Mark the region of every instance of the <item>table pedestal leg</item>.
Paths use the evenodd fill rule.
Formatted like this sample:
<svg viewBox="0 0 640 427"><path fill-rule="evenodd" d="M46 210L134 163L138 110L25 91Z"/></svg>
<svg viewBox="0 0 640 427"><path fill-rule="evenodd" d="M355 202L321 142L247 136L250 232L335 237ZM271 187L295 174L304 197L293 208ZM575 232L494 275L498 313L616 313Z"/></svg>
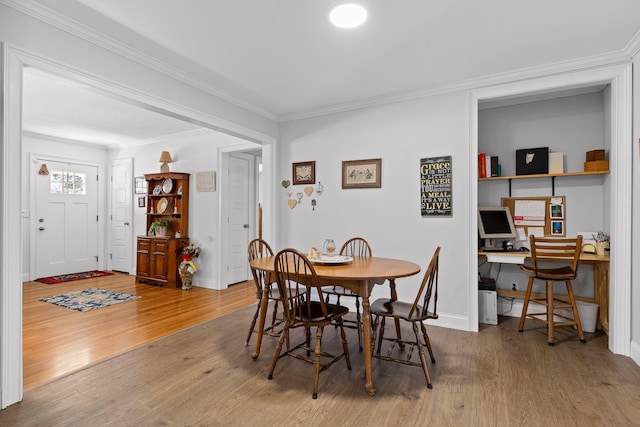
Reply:
<svg viewBox="0 0 640 427"><path fill-rule="evenodd" d="M362 322L363 330L364 352L365 366L366 388L368 395L375 395L376 391L372 379L372 341L371 318L369 297L368 296L362 296L362 303L363 315Z"/></svg>
<svg viewBox="0 0 640 427"><path fill-rule="evenodd" d="M258 329L256 333L256 347L255 351L251 356L254 361L258 358L260 351L262 338L264 330L264 326L268 304L269 289L263 285L263 294L261 299L260 306L258 324Z"/></svg>

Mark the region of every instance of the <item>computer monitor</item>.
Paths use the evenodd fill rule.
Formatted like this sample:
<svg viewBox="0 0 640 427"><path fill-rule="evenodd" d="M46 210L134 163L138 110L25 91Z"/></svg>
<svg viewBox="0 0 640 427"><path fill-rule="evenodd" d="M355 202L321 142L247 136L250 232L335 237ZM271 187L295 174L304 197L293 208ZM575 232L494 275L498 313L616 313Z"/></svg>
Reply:
<svg viewBox="0 0 640 427"><path fill-rule="evenodd" d="M498 240L514 239L516 236L516 231L509 207L478 207L478 227L480 238L485 239L484 245L481 249L490 250L501 249Z"/></svg>

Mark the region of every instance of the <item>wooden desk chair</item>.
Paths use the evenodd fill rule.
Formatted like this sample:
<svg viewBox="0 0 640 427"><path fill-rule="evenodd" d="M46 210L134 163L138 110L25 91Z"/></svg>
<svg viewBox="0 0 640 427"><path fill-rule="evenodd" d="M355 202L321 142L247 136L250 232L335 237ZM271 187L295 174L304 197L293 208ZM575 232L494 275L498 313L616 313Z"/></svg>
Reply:
<svg viewBox="0 0 640 427"><path fill-rule="evenodd" d="M333 295L337 296L336 304L340 305L340 297L347 297L355 298L356 314L356 321L344 318L345 327L356 329L358 337L359 349L361 351L363 350L362 343L362 325L360 307L361 296L342 286L324 286L323 290L329 299ZM340 255L355 256L363 256L372 257L372 252L370 245L364 238L359 237L355 237L346 241L342 246L340 250Z"/></svg>
<svg viewBox="0 0 640 427"><path fill-rule="evenodd" d="M261 302L266 290L267 294L268 302L273 302L273 309L272 313L271 324L265 327L263 333L272 336L279 337L281 330L274 329L284 322L277 319L278 304L281 299L277 286L275 275L257 269L251 268L251 272L253 277L256 288L256 295L258 302L249 330L244 346L247 346L252 335L255 331L256 322L258 318ZM273 251L269 244L265 241L260 239L253 239L248 246L248 255L249 261L268 256L273 256Z"/></svg>
<svg viewBox="0 0 640 427"><path fill-rule="evenodd" d="M343 325L342 317L349 312L347 307L326 303L314 268L305 255L294 249L281 250L275 257L275 272L280 293L284 297L282 301L284 306L285 318L284 327L273 356L272 364L267 378L272 379L275 368L279 358L287 355L314 365L313 391L312 396L316 400L318 393L319 373L327 368L344 356L349 370L351 369L348 347ZM324 327L331 324L335 319L338 323L342 342L343 352L337 355L331 354L322 350L322 339ZM282 347L285 340L289 338L290 329L304 327L306 340L292 347L287 346L287 351L281 355ZM311 330L314 326L316 330L316 337L315 348L311 348ZM319 300L310 299L312 291L318 292Z"/></svg>
<svg viewBox="0 0 640 427"><path fill-rule="evenodd" d="M548 332L548 345L554 346L554 327L576 326L580 342L586 343L580 320L572 287L571 280L575 279L577 273L582 245L582 236L580 235L575 238L537 238L531 234L530 238L531 266L521 265L520 268L530 274L519 324L519 331L523 333L524 321L528 317L546 324ZM565 259L572 265L555 268L540 268L539 263L545 261L538 257L551 257L555 259ZM531 298L532 290L535 278L546 282L546 293L544 298ZM556 281L561 281L566 284L567 296L563 297L554 294L553 286ZM532 302L546 307L546 311L528 313L528 306ZM574 318L570 318L556 309L571 308ZM555 318L561 318L558 322Z"/></svg>
<svg viewBox="0 0 640 427"><path fill-rule="evenodd" d="M423 346L427 347L432 363L436 363L427 331L423 322L428 319L437 319L438 271L440 247L437 247L433 255L414 301L409 303L386 298L376 300L371 305L371 314L375 317L373 326L374 334L371 345L375 345L376 333L379 333L377 349L374 355L378 359L416 366L421 366L429 389L433 389L428 370ZM386 318L393 318L397 326L400 320L411 323L416 341L403 340L397 332L395 338L388 338L384 337ZM410 346L404 358L393 355L397 344L400 349L408 345ZM383 341L390 341L391 345L385 355L380 354ZM412 352L417 346L420 363L411 360ZM419 333L418 324L422 333L423 344ZM429 311L431 302L433 311Z"/></svg>

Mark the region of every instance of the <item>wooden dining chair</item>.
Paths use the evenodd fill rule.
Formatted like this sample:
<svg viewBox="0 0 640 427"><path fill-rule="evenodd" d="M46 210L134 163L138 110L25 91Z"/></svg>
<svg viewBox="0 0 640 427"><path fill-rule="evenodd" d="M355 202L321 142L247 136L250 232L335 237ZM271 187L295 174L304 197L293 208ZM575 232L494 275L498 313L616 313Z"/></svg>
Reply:
<svg viewBox="0 0 640 427"><path fill-rule="evenodd" d="M275 350L268 378L271 380L278 361L281 357L290 356L314 365L313 389L312 396L315 400L318 395L319 373L327 368L344 356L348 370L351 370L350 358L342 319L349 311L347 307L327 303L322 292L315 269L306 256L297 250L289 248L281 251L275 257L275 271L279 292L283 296L282 301L284 306L285 320L283 330ZM324 327L331 324L335 319L338 323L343 349L342 353L335 355L322 350L322 341ZM283 344L289 337L290 330L301 327L305 329L305 340L298 345L288 346L286 351L281 355ZM311 328L316 328L315 346L311 347Z"/></svg>
<svg viewBox="0 0 640 427"><path fill-rule="evenodd" d="M531 234L530 239L531 265L521 265L520 268L530 274L524 300L522 312L519 323L519 332L523 332L525 320L529 318L539 321L547 325L548 345L554 346L554 331L556 327L575 326L581 343L586 342L581 323L571 282L576 278L582 245L582 234L574 238L537 238ZM536 279L546 282L546 291L543 297L532 297L532 288ZM540 264L544 262L544 258L552 258L556 260L564 260L571 265L553 268L542 268ZM563 296L554 294L554 282L565 282L567 295ZM528 312L529 303L534 303L546 307L544 311ZM571 308L572 318L567 316L565 310L557 311L555 310Z"/></svg>
<svg viewBox="0 0 640 427"><path fill-rule="evenodd" d="M372 339L372 346L378 342L374 357L386 361L391 361L408 365L421 366L429 389L433 389L427 366L424 345L428 350L432 363L436 363L424 321L428 319L437 319L438 279L438 271L440 247L437 247L432 257L416 296L413 302L403 302L395 299L387 298L378 299L371 304L371 313L374 319L373 326L374 335ZM390 338L384 336L386 318L394 319L397 324L403 321L412 324L415 340L403 340L396 331L396 337ZM381 354L383 340L391 343L386 353ZM412 360L413 351L417 346L420 363ZM404 358L397 355L401 347ZM418 333L420 328L422 336Z"/></svg>
<svg viewBox="0 0 640 427"><path fill-rule="evenodd" d="M255 328L258 318L262 300L266 295L268 302L272 302L272 315L270 325L264 328L263 334L279 337L282 329L276 330L277 327L283 323L283 319L278 320L277 317L278 306L281 298L277 285L276 279L274 274L250 267L256 289L256 296L258 300L256 310L253 317L245 343L247 347ZM261 239L253 239L248 246L248 256L249 262L255 259L274 255L273 250L267 242Z"/></svg>
<svg viewBox="0 0 640 427"><path fill-rule="evenodd" d="M326 286L322 288L327 297L327 303L332 295L337 297L336 302L339 306L341 297L355 298L356 316L356 320L344 319L344 326L348 328L356 329L358 337L359 350L363 351L362 342L362 326L360 306L361 304L361 296L345 287L337 286ZM342 246L340 250L340 255L368 257L372 257L372 251L370 246L366 239L359 237L355 237L346 241Z"/></svg>

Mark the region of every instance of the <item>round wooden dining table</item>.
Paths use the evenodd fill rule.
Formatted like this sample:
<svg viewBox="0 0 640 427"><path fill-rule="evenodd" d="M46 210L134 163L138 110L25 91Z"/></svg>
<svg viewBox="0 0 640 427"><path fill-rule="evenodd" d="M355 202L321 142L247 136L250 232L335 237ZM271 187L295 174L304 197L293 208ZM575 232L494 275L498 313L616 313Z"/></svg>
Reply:
<svg viewBox="0 0 640 427"><path fill-rule="evenodd" d="M362 299L362 316L366 387L367 392L371 395L376 394L372 379L372 337L370 304L369 300L373 286L383 284L388 279L392 285L392 298L395 298L395 279L414 275L420 273L420 266L412 262L397 259L374 257L365 257L355 256L351 262L342 264L332 264L314 263L314 268L321 286L338 285L357 293ZM259 356L262 335L267 308L268 298L262 296L259 317L259 326L257 330L256 351L252 356L255 360ZM270 256L256 259L250 262L251 267L270 273L275 273L274 261L276 256ZM262 289L266 293L269 289Z"/></svg>

